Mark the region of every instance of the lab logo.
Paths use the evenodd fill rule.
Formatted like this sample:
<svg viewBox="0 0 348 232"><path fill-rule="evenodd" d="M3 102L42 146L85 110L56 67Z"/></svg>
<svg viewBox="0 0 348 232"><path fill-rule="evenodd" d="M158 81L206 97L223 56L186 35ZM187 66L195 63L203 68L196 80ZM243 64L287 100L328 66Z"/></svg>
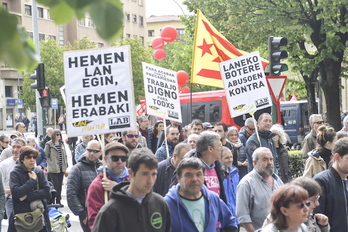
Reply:
<svg viewBox="0 0 348 232"><path fill-rule="evenodd" d="M130 116L123 116L121 117L113 117L108 119L109 129L114 129L130 127Z"/></svg>
<svg viewBox="0 0 348 232"><path fill-rule="evenodd" d="M269 101L267 97L266 98L262 98L257 100L255 100L255 104L257 108L261 107L265 105L268 105L269 103Z"/></svg>

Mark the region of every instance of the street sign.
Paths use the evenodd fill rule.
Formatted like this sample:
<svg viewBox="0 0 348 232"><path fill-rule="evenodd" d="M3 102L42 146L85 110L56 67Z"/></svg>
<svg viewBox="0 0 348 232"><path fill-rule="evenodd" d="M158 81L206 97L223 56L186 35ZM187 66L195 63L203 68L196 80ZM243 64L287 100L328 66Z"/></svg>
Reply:
<svg viewBox="0 0 348 232"><path fill-rule="evenodd" d="M18 108L23 108L23 103L21 99L17 99L17 104Z"/></svg>
<svg viewBox="0 0 348 232"><path fill-rule="evenodd" d="M58 109L58 99L51 99L51 105L52 109Z"/></svg>
<svg viewBox="0 0 348 232"><path fill-rule="evenodd" d="M280 98L284 88L287 78L287 76L266 76L267 84L268 84L271 95L274 101L275 102L279 102Z"/></svg>

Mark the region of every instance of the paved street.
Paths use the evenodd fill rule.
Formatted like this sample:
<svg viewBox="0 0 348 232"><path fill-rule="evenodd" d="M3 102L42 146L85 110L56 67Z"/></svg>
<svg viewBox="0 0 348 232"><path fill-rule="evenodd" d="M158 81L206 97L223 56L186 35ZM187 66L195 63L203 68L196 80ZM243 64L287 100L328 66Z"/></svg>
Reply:
<svg viewBox="0 0 348 232"><path fill-rule="evenodd" d="M64 178L63 183L62 197L62 201L61 203L66 207L58 209L65 215L68 214L70 215L70 221L72 225L69 229L69 231L78 232L82 232L83 230L81 229L78 216L75 216L70 210L67 204L66 197L66 184L67 180L68 179ZM71 153L67 144L65 142L65 146L67 153L69 165L68 172L72 166L72 164ZM8 225L8 220L2 220L2 225L0 230L4 232L7 231ZM10 134L15 131L13 129L9 129L5 131L0 131L0 134L3 133L7 135L11 135ZM62 132L64 141L67 137L64 131ZM34 133L30 132L29 132L25 134L28 135L34 135Z"/></svg>

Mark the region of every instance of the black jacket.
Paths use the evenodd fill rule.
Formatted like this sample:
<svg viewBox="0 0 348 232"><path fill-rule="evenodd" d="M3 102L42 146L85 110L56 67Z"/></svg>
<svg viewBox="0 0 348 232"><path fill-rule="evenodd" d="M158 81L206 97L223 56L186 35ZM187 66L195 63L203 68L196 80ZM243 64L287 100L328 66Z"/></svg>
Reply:
<svg viewBox="0 0 348 232"><path fill-rule="evenodd" d="M39 142L40 147L44 149L47 142L49 142L51 139L52 138L46 135L40 142L40 144Z"/></svg>
<svg viewBox="0 0 348 232"><path fill-rule="evenodd" d="M111 199L101 208L95 220L92 232L104 232L108 231L129 232L169 232L171 227L171 217L169 208L167 204L161 196L151 191L150 193L146 194L141 203L140 203L132 197L127 194L127 190L129 186L130 182L122 182L114 186L110 194Z"/></svg>
<svg viewBox="0 0 348 232"><path fill-rule="evenodd" d="M79 215L83 219L87 217L87 212L85 204L86 202L87 191L90 185L95 178L98 174L97 170L101 163L99 160L95 163L87 159L85 155L82 155L77 164L72 167L69 173L67 184L67 199L68 205L70 209L75 215Z"/></svg>
<svg viewBox="0 0 348 232"><path fill-rule="evenodd" d="M47 200L51 198L50 188L47 180L42 170L38 168L35 168L34 171L37 175L39 183L39 189L37 189L38 186L37 181L29 177L28 171L21 162L17 161L18 163L10 174L10 187L13 201L14 213L22 213L31 211L30 207L30 203L36 200L41 199L44 205L45 210L44 211L45 223L45 227L41 231L47 232L51 231L50 221L48 215ZM13 213L10 218L9 227L9 231L16 231L14 226L13 217ZM21 198L26 195L27 196L25 200L22 201L18 198Z"/></svg>
<svg viewBox="0 0 348 232"><path fill-rule="evenodd" d="M338 232L348 232L348 222L347 218L348 206L348 202L346 186L346 181L341 179L341 178L337 172L333 167L326 170L321 172L312 178L317 181L322 188L322 193L320 196L319 201L320 205L314 209L314 213L320 213L324 214L328 216L331 229L331 231Z"/></svg>

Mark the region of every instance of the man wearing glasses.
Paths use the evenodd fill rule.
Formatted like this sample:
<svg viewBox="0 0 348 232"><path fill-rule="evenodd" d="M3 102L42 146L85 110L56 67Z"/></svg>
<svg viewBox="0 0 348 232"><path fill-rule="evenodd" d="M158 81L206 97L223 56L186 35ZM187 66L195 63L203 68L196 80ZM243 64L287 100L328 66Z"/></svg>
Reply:
<svg viewBox="0 0 348 232"><path fill-rule="evenodd" d="M9 138L8 136L4 134L0 134L0 153L5 149L9 147Z"/></svg>
<svg viewBox="0 0 348 232"><path fill-rule="evenodd" d="M101 164L99 158L102 154L101 150L101 146L99 142L95 140L91 140L87 145L85 153L81 157L76 165L72 167L68 177L67 186L67 199L68 205L70 209L74 214L79 216L80 224L84 232L90 231L87 220L86 197L88 188L97 175L98 174L97 170Z"/></svg>
<svg viewBox="0 0 348 232"><path fill-rule="evenodd" d="M317 131L320 126L324 124L324 122L321 114L313 114L309 117L309 121L311 128L311 129L310 133L306 135L302 143L302 155L304 160L306 160L308 157L308 152L312 151L316 146L317 144L316 139Z"/></svg>
<svg viewBox="0 0 348 232"><path fill-rule="evenodd" d="M245 147L248 139L251 135L255 133L255 128L254 119L252 118L248 118L245 120L244 127L242 127L239 133L239 138Z"/></svg>
<svg viewBox="0 0 348 232"><path fill-rule="evenodd" d="M142 146L138 143L138 139L139 135L137 130L129 130L122 133L122 140L125 146L129 149L129 153L130 153L136 148L141 148Z"/></svg>
<svg viewBox="0 0 348 232"><path fill-rule="evenodd" d="M129 150L126 146L118 142L115 141L110 143L105 146L105 153L104 160L106 165L107 165L106 169L107 177L103 179L103 173L99 174L93 181L90 186L88 190L87 197L87 203L86 203L88 215L88 224L90 229L92 230L93 226L96 216L101 208L105 203L104 196L104 192L107 191L108 198L110 198L110 192L113 187L118 183L129 180L128 170L126 167L126 162L128 158L128 154Z"/></svg>

